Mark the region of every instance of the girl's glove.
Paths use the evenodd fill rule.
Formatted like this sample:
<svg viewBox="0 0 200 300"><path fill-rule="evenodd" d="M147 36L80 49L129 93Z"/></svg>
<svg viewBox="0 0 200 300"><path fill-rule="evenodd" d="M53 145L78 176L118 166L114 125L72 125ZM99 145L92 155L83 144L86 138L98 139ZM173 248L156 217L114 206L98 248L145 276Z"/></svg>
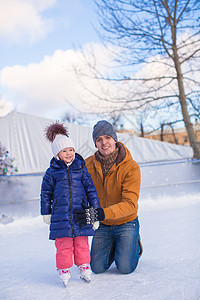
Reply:
<svg viewBox="0 0 200 300"><path fill-rule="evenodd" d="M104 210L101 208L97 208L89 207L91 208L81 209L74 210L74 219L76 220L75 222L81 227L91 224L93 224L97 221L103 221L105 218Z"/></svg>
<svg viewBox="0 0 200 300"><path fill-rule="evenodd" d="M51 214L47 215L43 215L43 220L46 224L50 225L51 215Z"/></svg>

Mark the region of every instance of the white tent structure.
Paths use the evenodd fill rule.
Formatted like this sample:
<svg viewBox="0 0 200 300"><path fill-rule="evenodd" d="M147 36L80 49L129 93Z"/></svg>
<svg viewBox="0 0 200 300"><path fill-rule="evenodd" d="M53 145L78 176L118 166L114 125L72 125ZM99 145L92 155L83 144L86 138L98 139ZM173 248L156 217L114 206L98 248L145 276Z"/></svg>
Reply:
<svg viewBox="0 0 200 300"><path fill-rule="evenodd" d="M0 118L0 142L9 152L9 156L14 158L17 167L19 171L16 175L0 175L0 204L11 203L21 203L23 207L26 205L28 210L34 208L32 206L35 201L26 201L29 200L36 200L38 206L36 214L39 210L39 201L40 189L43 175L49 164L52 157L52 153L50 143L44 138L44 128L56 120L52 120L23 113L13 112L4 117ZM199 160L192 160L193 152L191 147L187 147L146 139L125 134L118 134L118 139L126 145L132 154L133 158L138 162L141 168L141 191L140 198L149 197L157 198L164 194L185 193L187 189L191 192L200 192L200 175ZM70 136L74 141L76 151L85 158L93 154L96 150L92 138L92 128L82 126L74 124L66 123Z"/></svg>
<svg viewBox="0 0 200 300"><path fill-rule="evenodd" d="M14 158L20 174L30 174L43 173L49 165L52 154L50 144L44 137L44 128L56 120L52 120L28 114L16 112L12 112L4 117L0 118L0 142L9 151L9 155ZM123 142L131 152L133 157L139 164L156 162L189 159L193 158L193 151L191 147L188 147L161 142L138 137L126 134L118 134L118 139ZM96 148L95 149L92 137L92 128L69 123L66 123L70 137L74 140L76 151L85 158L94 153Z"/></svg>

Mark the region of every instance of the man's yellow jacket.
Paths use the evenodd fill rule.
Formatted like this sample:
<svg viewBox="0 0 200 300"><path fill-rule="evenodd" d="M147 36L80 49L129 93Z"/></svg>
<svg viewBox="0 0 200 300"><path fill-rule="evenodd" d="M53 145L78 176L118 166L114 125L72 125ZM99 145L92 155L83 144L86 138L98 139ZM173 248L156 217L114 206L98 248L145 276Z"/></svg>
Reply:
<svg viewBox="0 0 200 300"><path fill-rule="evenodd" d="M100 161L97 161L95 154L91 156L86 159L86 164L88 171L91 175L95 186L96 187L101 206L104 210L105 215L105 219L102 223L106 225L120 225L127 222L134 220L137 216L138 208L138 201L140 189L141 177L140 173L140 169L138 165L133 159L130 152L122 142L118 142L119 153L116 161L108 173L103 182L103 175Z"/></svg>

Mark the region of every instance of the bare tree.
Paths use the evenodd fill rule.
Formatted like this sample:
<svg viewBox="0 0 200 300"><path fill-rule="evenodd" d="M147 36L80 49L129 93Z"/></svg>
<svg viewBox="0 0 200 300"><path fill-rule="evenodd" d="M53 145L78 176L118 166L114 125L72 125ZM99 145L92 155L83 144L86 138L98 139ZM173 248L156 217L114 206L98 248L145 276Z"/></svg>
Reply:
<svg viewBox="0 0 200 300"><path fill-rule="evenodd" d="M69 123L75 123L81 125L85 124L85 120L83 115L80 114L75 116L75 115L72 114L68 112L64 112L62 117L62 121L65 122L65 121Z"/></svg>
<svg viewBox="0 0 200 300"><path fill-rule="evenodd" d="M164 141L164 135L171 133L168 131L165 133L164 131L164 127L170 127L171 130L170 130L173 137L174 141L175 144L179 144L178 143L175 132L173 126L173 124L172 123L168 123L166 124L162 123L161 125L160 138L161 141Z"/></svg>
<svg viewBox="0 0 200 300"><path fill-rule="evenodd" d="M200 111L199 98L200 92L199 88L200 78L200 1L195 0L95 0L99 22L103 32L99 30L101 38L108 44L109 43L117 50L112 53L117 61L122 67L122 72L114 77L97 72L95 77L99 80L109 80L114 83L118 82L122 91L122 83L128 82L126 90L128 96L125 96L125 91L116 99L112 99L112 96L101 96L102 100L109 101L112 105L122 103L124 111L126 110L125 102L127 105L127 112L130 111L130 104L134 109L144 109L150 113L157 111L168 111L171 120L166 121L172 123L181 116L186 128L187 133L196 158L200 159L200 145L197 141L191 120L200 117ZM170 112L175 111L175 116ZM162 123L166 123L165 119Z"/></svg>

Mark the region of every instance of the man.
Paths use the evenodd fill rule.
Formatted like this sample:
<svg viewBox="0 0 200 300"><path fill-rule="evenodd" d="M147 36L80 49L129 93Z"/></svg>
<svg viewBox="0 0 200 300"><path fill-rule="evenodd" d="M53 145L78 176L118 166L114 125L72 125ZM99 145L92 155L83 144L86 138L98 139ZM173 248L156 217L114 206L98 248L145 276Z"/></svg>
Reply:
<svg viewBox="0 0 200 300"><path fill-rule="evenodd" d="M133 159L128 149L122 143L118 141L116 133L113 127L109 122L102 120L97 123L93 129L93 139L98 151L92 156L86 159L86 164L88 171L91 175L99 197L101 208L94 209L85 207L83 210L77 210L74 217L77 219L77 223L81 226L93 223L96 221L101 221L100 225L96 232L92 242L91 251L91 267L94 273L101 273L107 270L115 260L116 267L119 271L124 274L132 273L136 269L142 250L139 233L139 223L137 215L138 209L138 201L140 189L140 169L138 165Z"/></svg>

